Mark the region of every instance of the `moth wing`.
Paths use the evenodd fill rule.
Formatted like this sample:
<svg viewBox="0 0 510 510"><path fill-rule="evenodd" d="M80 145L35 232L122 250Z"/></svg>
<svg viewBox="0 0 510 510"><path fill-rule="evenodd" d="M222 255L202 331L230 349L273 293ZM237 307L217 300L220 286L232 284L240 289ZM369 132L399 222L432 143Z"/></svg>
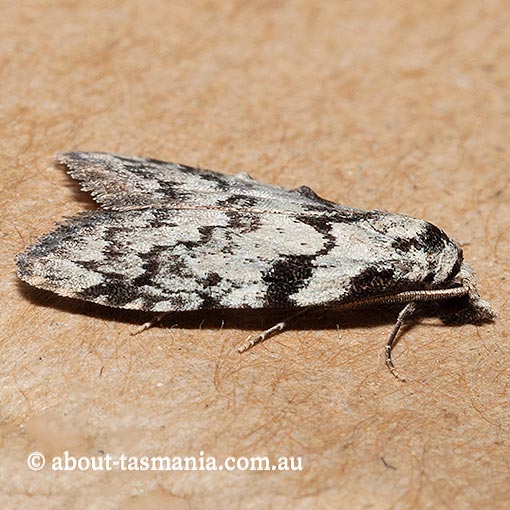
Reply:
<svg viewBox="0 0 510 510"><path fill-rule="evenodd" d="M392 244L394 240L365 223L339 222L329 224L329 231L293 215L243 213L217 210L159 209L120 211L100 210L79 215L43 237L18 258L18 277L32 285L67 296L116 307L160 312L220 308L286 308L346 302L408 288L424 288L424 275L433 270L445 253L420 259L398 254Z"/></svg>
<svg viewBox="0 0 510 510"><path fill-rule="evenodd" d="M131 158L99 152L70 152L57 154L57 160L67 167L70 176L81 182L82 190L90 192L95 201L104 209L121 210L148 207L214 208L231 210L281 211L297 213L329 214L340 211L345 215L360 213L358 210L338 205L323 199L316 195L311 189L304 186L291 190L260 183L246 174L228 175L178 164L165 162L147 158Z"/></svg>

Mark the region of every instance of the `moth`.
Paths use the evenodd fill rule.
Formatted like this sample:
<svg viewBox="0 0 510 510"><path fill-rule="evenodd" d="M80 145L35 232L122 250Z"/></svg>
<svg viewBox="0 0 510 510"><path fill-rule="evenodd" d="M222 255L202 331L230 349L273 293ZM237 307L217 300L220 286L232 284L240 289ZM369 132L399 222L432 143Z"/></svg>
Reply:
<svg viewBox="0 0 510 510"><path fill-rule="evenodd" d="M437 302L437 312L443 319L471 323L491 321L495 315L489 304L480 298L472 269L464 262L461 248L440 229L426 221L380 210L366 211L337 204L322 198L305 185L291 190L261 183L244 173L229 175L148 158L129 157L97 152L70 152L57 155L57 159L101 207L96 211L81 213L66 220L17 257L18 277L31 285L66 296L113 307L162 313L208 309L280 309L289 311L290 317L239 347L241 352L284 328L290 320L314 308L341 309L401 302L402 307L385 347L385 361L392 374L399 378L392 360L391 351L399 329L423 302Z"/></svg>

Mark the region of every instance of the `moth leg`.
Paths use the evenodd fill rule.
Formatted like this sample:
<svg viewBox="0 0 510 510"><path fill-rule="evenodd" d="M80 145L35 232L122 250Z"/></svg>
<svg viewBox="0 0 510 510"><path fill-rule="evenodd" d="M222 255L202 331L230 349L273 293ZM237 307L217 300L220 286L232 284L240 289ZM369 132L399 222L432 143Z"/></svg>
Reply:
<svg viewBox="0 0 510 510"><path fill-rule="evenodd" d="M289 322L309 312L313 308L305 308L292 315L285 320L276 324L272 327L264 331L258 335L252 338L250 335L245 343L238 348L238 352L242 353L250 349L254 346L262 342L268 338L272 336L286 328Z"/></svg>
<svg viewBox="0 0 510 510"><path fill-rule="evenodd" d="M152 327L159 323L165 316L169 314L169 312L164 312L154 316L151 320L134 329L131 333L132 336L135 336Z"/></svg>
<svg viewBox="0 0 510 510"><path fill-rule="evenodd" d="M401 310L398 316L395 324L388 340L385 347L385 361L387 366L395 378L405 383L405 378L400 377L396 369L392 360L392 349L394 342L401 327L405 322L415 311L417 306L416 302L410 302Z"/></svg>

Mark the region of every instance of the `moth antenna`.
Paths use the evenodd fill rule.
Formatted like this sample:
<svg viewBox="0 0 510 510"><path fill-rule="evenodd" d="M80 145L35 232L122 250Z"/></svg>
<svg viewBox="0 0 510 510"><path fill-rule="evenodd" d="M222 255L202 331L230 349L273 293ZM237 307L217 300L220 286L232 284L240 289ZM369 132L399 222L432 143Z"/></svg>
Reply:
<svg viewBox="0 0 510 510"><path fill-rule="evenodd" d="M401 377L395 367L392 358L392 348L394 344L395 340L400 329L405 322L415 311L417 306L416 302L410 302L401 310L398 316L395 324L388 340L385 347L385 361L387 366L394 377L398 380L402 382L406 382L406 379Z"/></svg>

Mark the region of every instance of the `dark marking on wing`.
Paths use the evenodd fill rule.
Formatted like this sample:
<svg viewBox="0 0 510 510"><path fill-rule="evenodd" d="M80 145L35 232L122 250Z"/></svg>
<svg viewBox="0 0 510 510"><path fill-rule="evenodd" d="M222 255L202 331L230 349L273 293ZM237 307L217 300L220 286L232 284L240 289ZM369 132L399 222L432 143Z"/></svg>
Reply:
<svg viewBox="0 0 510 510"><path fill-rule="evenodd" d="M392 246L399 251L404 253L408 252L412 249L432 251L431 250L439 252L443 249L446 243L450 241L448 237L444 232L434 225L429 223L425 223L422 234L418 236L403 238L405 237L395 237Z"/></svg>
<svg viewBox="0 0 510 510"><path fill-rule="evenodd" d="M109 305L119 307L134 300L140 296L140 288L132 283L126 281L125 275L109 273L104 275L105 277L105 281L95 285L86 288L81 291L76 293L76 297L81 299L94 301L101 296L108 296Z"/></svg>
<svg viewBox="0 0 510 510"><path fill-rule="evenodd" d="M268 285L265 305L270 308L279 308L292 307L293 304L289 297L304 287L312 276L314 267L313 260L317 257L314 255L296 255L292 256L284 256L275 261L263 277L263 281Z"/></svg>
<svg viewBox="0 0 510 510"><path fill-rule="evenodd" d="M361 272L357 275L352 277L350 284L350 295L355 298L363 298L369 296L375 296L385 294L389 294L398 289L399 291L406 290L405 283L401 281L397 282L394 277L394 270L391 268L383 268L371 266Z"/></svg>

